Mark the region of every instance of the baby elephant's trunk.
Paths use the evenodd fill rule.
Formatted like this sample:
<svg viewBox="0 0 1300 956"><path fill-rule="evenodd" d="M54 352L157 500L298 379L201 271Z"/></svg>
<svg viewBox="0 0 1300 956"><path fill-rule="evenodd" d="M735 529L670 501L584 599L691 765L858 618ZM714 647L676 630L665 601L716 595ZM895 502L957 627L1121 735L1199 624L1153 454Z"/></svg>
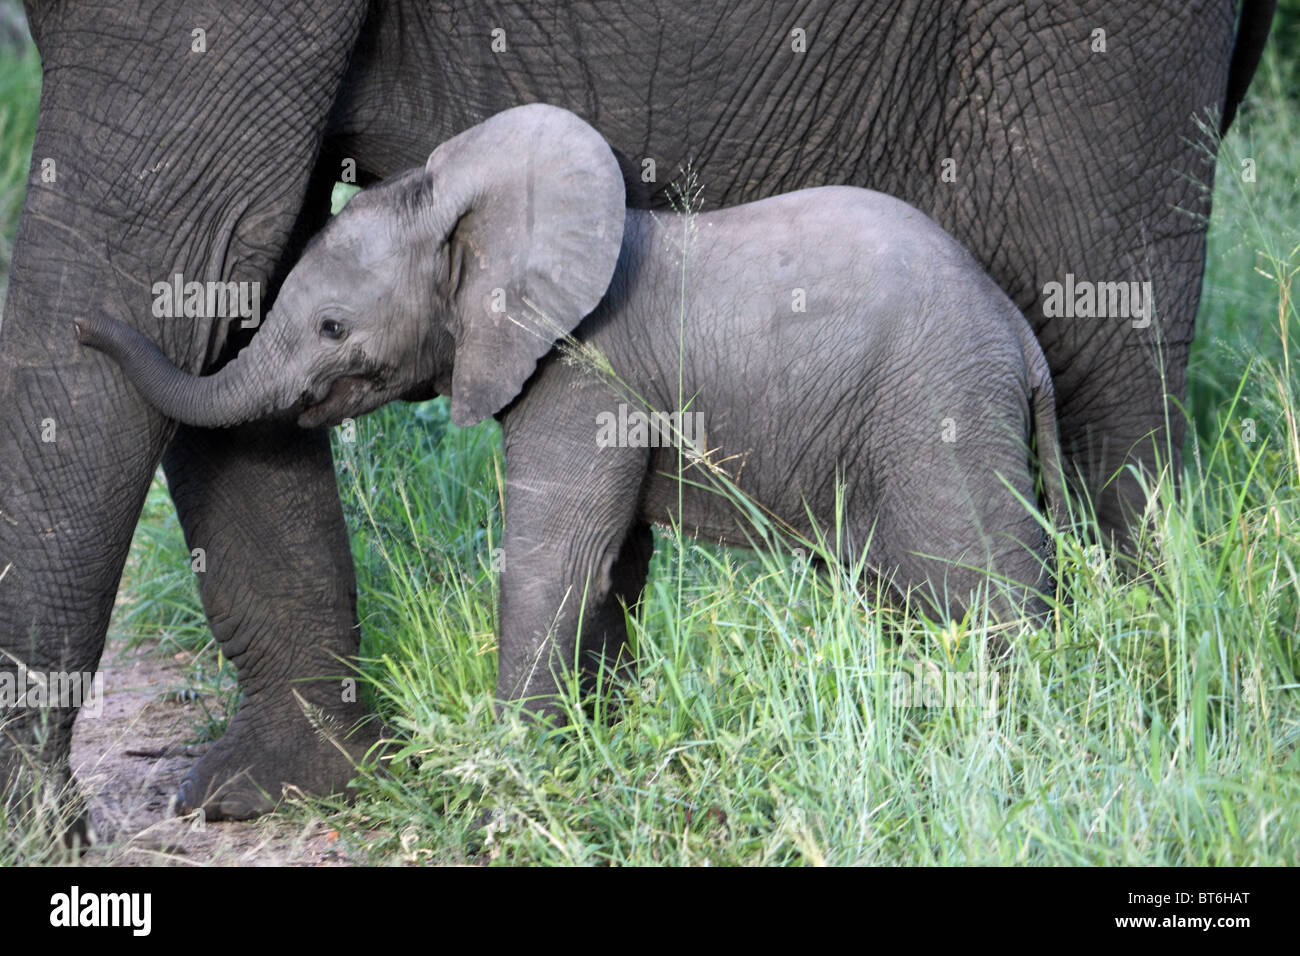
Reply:
<svg viewBox="0 0 1300 956"><path fill-rule="evenodd" d="M168 417L197 427L225 427L266 416L291 404L273 374L279 363L267 360L277 349L278 337L265 328L249 347L217 373L209 376L192 376L176 368L153 342L136 330L107 314L99 313L75 322L80 342L103 352L116 361L130 380L152 406Z"/></svg>

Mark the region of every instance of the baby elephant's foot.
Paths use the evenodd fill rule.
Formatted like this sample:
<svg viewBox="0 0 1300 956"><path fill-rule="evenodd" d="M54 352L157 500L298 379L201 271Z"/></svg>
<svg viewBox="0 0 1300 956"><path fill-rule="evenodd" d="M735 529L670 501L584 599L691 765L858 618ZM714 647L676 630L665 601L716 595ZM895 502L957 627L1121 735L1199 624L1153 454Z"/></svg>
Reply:
<svg viewBox="0 0 1300 956"><path fill-rule="evenodd" d="M253 708L240 708L225 733L189 771L177 791L174 810L181 815L202 808L206 820L244 820L273 810L288 792L319 797L343 792L368 754L373 759L372 746L381 738L382 726L377 716L360 710L338 719L308 721L303 713L271 715Z"/></svg>

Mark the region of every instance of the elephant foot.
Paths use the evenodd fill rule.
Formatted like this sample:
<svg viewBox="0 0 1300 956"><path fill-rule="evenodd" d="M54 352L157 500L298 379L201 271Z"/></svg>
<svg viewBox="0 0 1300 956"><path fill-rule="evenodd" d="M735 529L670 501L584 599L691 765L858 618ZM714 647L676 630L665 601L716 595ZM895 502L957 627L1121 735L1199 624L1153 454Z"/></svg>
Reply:
<svg viewBox="0 0 1300 956"><path fill-rule="evenodd" d="M350 780L357 776L362 762L377 756L374 746L382 737L382 725L378 716L360 711L348 715L348 719L308 717L309 704L297 713L274 719L254 708L240 708L224 735L202 756L182 781L174 800L175 812L184 815L202 808L206 820L242 820L272 811L286 795L325 796L344 793Z"/></svg>

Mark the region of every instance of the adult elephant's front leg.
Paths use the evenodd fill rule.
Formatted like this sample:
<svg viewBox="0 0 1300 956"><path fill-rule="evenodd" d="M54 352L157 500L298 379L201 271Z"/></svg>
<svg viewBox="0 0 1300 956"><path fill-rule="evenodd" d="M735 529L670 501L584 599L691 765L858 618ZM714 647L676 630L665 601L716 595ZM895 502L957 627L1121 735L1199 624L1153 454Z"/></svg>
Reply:
<svg viewBox="0 0 1300 956"><path fill-rule="evenodd" d="M0 798L11 811L56 799L67 810L72 833L86 836L68 762L73 725L100 660L121 573L147 489L172 426L144 406L103 362L67 361L56 353L37 356L36 348L12 332L22 329L25 288L12 289L4 337L0 337ZM44 697L30 691L34 681L47 689ZM105 420L115 423L112 432L102 426Z"/></svg>
<svg viewBox="0 0 1300 956"><path fill-rule="evenodd" d="M203 548L204 569L198 576L203 605L223 653L235 666L243 697L225 734L184 778L176 801L181 812L202 806L209 818L244 818L270 810L288 786L315 794L341 792L355 772L354 765L378 738L379 721L356 699L353 664L359 645L354 572L334 475L328 433L289 425L265 424L226 430L181 429L164 456L164 469L190 549Z"/></svg>

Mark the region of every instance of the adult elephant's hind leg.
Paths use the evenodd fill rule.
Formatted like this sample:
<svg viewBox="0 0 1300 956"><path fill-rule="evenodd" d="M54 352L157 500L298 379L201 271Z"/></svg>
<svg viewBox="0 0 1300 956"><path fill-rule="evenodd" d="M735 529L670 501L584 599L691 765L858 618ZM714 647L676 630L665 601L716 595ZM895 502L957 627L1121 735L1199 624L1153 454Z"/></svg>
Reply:
<svg viewBox="0 0 1300 956"><path fill-rule="evenodd" d="M326 431L279 424L261 424L226 430L181 429L164 456L164 468L190 550L203 548L204 570L198 575L202 602L223 654L234 663L243 695L228 729L187 775L176 797L180 813L201 807L210 819L251 817L272 808L288 786L309 794L340 793L355 774L354 765L378 738L379 722L356 698L352 663L359 647L355 580Z"/></svg>

